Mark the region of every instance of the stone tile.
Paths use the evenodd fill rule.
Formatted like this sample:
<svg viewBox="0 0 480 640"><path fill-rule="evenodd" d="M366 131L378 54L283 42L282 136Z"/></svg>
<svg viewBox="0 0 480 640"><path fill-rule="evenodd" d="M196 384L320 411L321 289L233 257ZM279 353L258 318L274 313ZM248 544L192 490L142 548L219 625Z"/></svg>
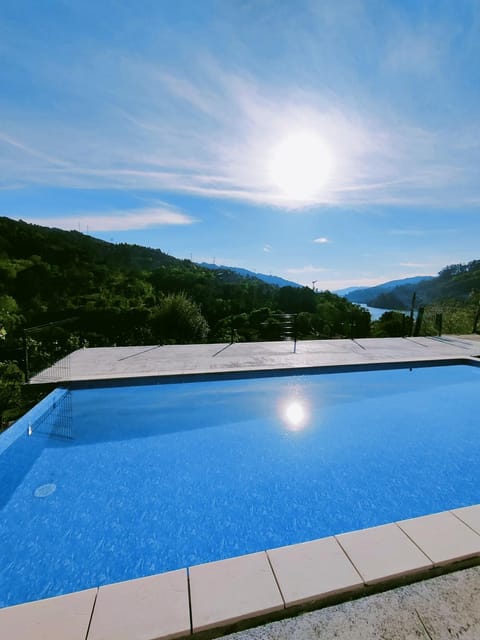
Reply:
<svg viewBox="0 0 480 640"><path fill-rule="evenodd" d="M442 565L456 560L460 560L475 556L480 554L480 536L448 511L440 513L402 521L397 523L401 528L436 565Z"/></svg>
<svg viewBox="0 0 480 640"><path fill-rule="evenodd" d="M90 589L79 592L0 609L0 638L7 640L85 640L95 601L97 589Z"/></svg>
<svg viewBox="0 0 480 640"><path fill-rule="evenodd" d="M397 589L383 594L379 594L301 615L294 618L273 623L227 636L222 640L434 640L428 634L414 608L406 605Z"/></svg>
<svg viewBox="0 0 480 640"><path fill-rule="evenodd" d="M87 640L156 640L181 637L190 633L190 621L187 570L180 570L100 587Z"/></svg>
<svg viewBox="0 0 480 640"><path fill-rule="evenodd" d="M363 581L358 573L334 537L329 537L310 542L288 546L267 551L273 569L287 608L295 604L318 600L332 595L350 591L360 591L363 587Z"/></svg>
<svg viewBox="0 0 480 640"><path fill-rule="evenodd" d="M464 640L478 640L480 636L480 567L473 568L453 573L415 584L405 588L405 601L410 607L415 608L429 635L434 640L450 640L455 637Z"/></svg>
<svg viewBox="0 0 480 640"><path fill-rule="evenodd" d="M471 506L452 510L452 513L480 535L480 504Z"/></svg>
<svg viewBox="0 0 480 640"><path fill-rule="evenodd" d="M426 570L432 566L431 562L415 545L399 527L394 524L389 524L343 534L335 536L364 580L366 584L372 584L396 577Z"/></svg>
<svg viewBox="0 0 480 640"><path fill-rule="evenodd" d="M234 623L240 620L283 609L284 604L265 552L260 552L235 558L189 567L192 619L193 632Z"/></svg>

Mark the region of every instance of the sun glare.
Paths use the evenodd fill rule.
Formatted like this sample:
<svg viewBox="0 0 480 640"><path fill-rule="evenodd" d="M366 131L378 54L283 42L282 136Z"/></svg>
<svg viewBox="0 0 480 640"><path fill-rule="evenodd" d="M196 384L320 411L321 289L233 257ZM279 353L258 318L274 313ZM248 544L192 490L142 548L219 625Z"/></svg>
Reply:
<svg viewBox="0 0 480 640"><path fill-rule="evenodd" d="M329 179L332 167L332 156L325 142L316 134L312 132L303 132L288 135L273 148L269 169L271 182L289 199L304 201L314 199L322 190Z"/></svg>

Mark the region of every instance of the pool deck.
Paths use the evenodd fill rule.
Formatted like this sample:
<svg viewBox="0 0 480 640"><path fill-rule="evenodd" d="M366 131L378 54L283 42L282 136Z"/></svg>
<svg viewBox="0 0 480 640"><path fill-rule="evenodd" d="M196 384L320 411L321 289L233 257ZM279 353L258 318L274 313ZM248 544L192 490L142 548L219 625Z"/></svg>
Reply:
<svg viewBox="0 0 480 640"><path fill-rule="evenodd" d="M295 352L293 342L226 343L217 344L90 348L77 350L51 367L32 377L31 384L135 378L176 375L278 370L294 370L303 368L366 365L378 363L392 363L445 360L480 356L480 336L444 336L440 337L384 338L345 340L298 341Z"/></svg>
<svg viewBox="0 0 480 640"><path fill-rule="evenodd" d="M239 631L230 640L301 640L406 639L480 638L480 566L480 520L480 504L453 510L210 563L30 603L0 609L0 637L22 640L29 638L55 640L156 640L183 637L209 638ZM252 343L248 344L129 347L79 350L31 380L35 384L113 380L176 375L275 370L295 370L305 367L359 366L427 361L450 361L480 357L480 336L443 336L439 338L414 338L311 341L299 342L293 354L293 343Z"/></svg>

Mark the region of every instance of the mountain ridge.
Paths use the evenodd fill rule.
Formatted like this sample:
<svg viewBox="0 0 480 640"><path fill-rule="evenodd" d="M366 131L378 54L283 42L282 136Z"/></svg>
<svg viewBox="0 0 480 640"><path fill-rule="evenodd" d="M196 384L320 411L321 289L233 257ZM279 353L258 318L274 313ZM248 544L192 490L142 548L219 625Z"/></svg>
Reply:
<svg viewBox="0 0 480 640"><path fill-rule="evenodd" d="M451 304L480 304L480 260L474 260L464 264L455 264L444 267L436 277L415 277L408 282L392 287L390 282L386 288L379 286L355 291L345 297L351 302L362 303L372 307L388 309L410 309L414 293L417 306L424 306L428 304L443 304L447 302Z"/></svg>
<svg viewBox="0 0 480 640"><path fill-rule="evenodd" d="M225 270L232 271L243 277L253 277L275 286L282 287L288 286L296 288L300 288L304 285L291 281L287 280L279 276L269 275L249 270L245 268L222 265L218 265L210 263L202 262L197 264L202 267L213 270Z"/></svg>
<svg viewBox="0 0 480 640"><path fill-rule="evenodd" d="M357 288L347 293L343 296L352 302L367 304L372 307L379 306L371 303L382 295L390 292L394 290L398 287L403 287L405 286L414 287L422 282L433 279L435 276L415 276L406 278L393 280L369 287L361 288Z"/></svg>

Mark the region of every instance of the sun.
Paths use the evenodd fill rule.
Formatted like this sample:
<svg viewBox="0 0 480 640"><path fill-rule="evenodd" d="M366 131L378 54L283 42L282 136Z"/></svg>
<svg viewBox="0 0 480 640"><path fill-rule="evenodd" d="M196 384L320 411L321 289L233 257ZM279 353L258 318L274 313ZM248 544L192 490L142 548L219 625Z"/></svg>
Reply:
<svg viewBox="0 0 480 640"><path fill-rule="evenodd" d="M304 131L290 134L280 141L272 150L269 168L269 176L272 183L288 199L303 201L311 200L318 196L324 188L330 177L332 166L332 156L328 147L322 138L315 133Z"/></svg>

